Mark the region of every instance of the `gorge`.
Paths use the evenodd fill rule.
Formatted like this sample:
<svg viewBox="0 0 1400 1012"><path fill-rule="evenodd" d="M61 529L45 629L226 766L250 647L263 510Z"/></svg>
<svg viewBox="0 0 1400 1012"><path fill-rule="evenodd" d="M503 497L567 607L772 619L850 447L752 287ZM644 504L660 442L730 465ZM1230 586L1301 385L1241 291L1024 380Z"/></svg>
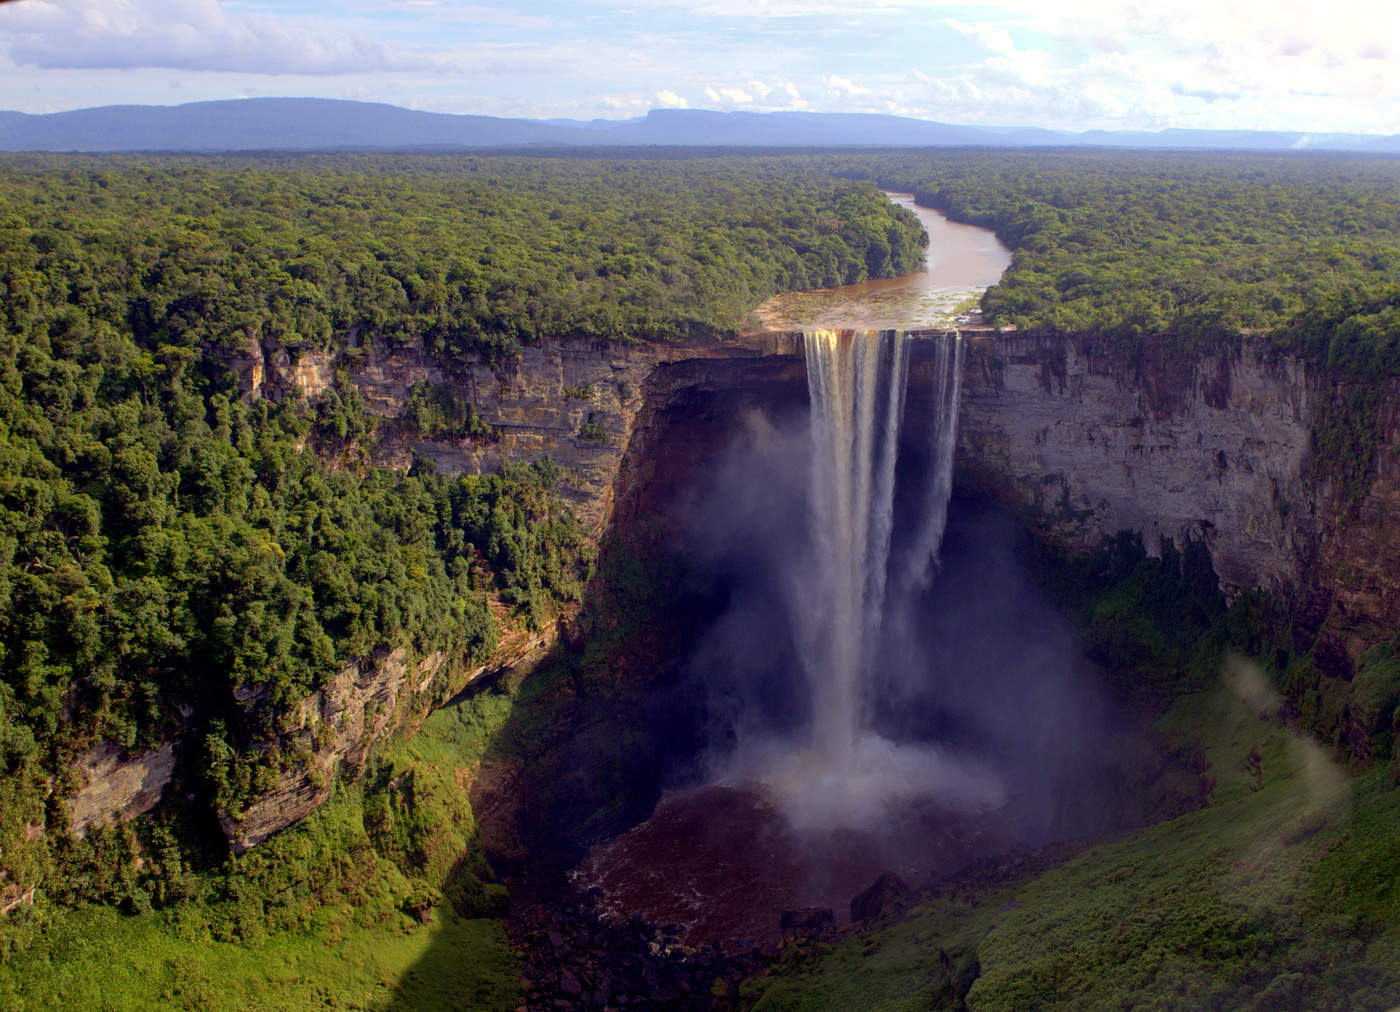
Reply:
<svg viewBox="0 0 1400 1012"><path fill-rule="evenodd" d="M917 334L909 344L907 413L918 418L936 418L947 392L947 348L964 348L962 408L950 481L959 495L1001 500L1025 523L1069 550L1087 550L1122 531L1133 532L1152 553L1168 538L1178 550L1203 547L1229 596L1257 589L1281 595L1295 611L1294 635L1336 644L1337 664L1312 691L1335 701L1296 704L1307 722L1337 721L1319 730L1364 753L1374 719L1334 702L1349 691L1348 670L1386 619L1357 631L1352 615L1385 615L1391 599L1359 574L1330 574L1316 565L1316 544L1350 527L1346 504L1330 498L1330 485L1310 468L1313 416L1327 389L1297 359L1248 341L1238 350L1183 363L1150 343L1135 361L1104 340L968 328ZM800 412L808 399L808 335L791 331L756 333L736 343L657 350L559 345L529 351L505 384L493 371L449 381L409 349L367 361L360 380L368 403L392 418L414 382L455 382L489 420L506 423L500 442L416 443L393 452L429 454L444 468L487 466L525 447L571 465L581 482L572 490L580 515L668 543L679 537L695 478L719 462L754 412ZM503 799L509 787L487 795L482 806L519 831L529 794ZM664 653L650 673L645 659L619 660L618 675L644 683L666 668ZM297 380L285 380L274 356L264 364L272 383L316 382L316 363L302 359ZM1318 610L1318 599L1367 594L1372 601L1356 611ZM928 427L906 428L907 455L928 455ZM575 435L591 419L610 434L606 441L582 442ZM855 876L820 898L826 905L864 884ZM572 403L557 396L563 387L589 388L591 400ZM966 860L956 835L939 850L940 857ZM1383 480L1371 493L1378 504L1393 494ZM690 830L684 809L663 812ZM1384 546L1390 536L1374 529L1367 537ZM1389 571L1383 555L1375 557L1377 574ZM1364 512L1384 517L1376 505L1361 504Z"/></svg>
<svg viewBox="0 0 1400 1012"><path fill-rule="evenodd" d="M105 310L113 285L7 303L16 356L4 402L21 478L0 483L8 518L34 512L36 528L5 528L8 681L0 690L13 769L0 819L0 955L13 946L0 997L100 987L77 979L94 959L116 964L136 995L198 1005L236 1001L199 968L232 959L280 996L302 998L304 980L347 979L333 1000L355 1007L571 1002L606 1006L612 960L632 1002L652 989L697 1003L872 1007L905 986L945 1007L1007 1008L1168 988L1226 1003L1271 988L1310 1000L1388 991L1389 888L1356 868L1388 866L1396 703L1398 392L1289 333L1126 326L1061 327L1091 279L1065 272L1041 323L1006 313L1046 298L1044 256L1085 239L1068 210L1009 196L990 223L1017 251L1006 280L975 303L1011 255L979 228L994 274L920 287L909 316L901 278L859 282L853 317L822 293L781 294L731 330L688 313L689 284L731 307L748 293L888 272L917 246L871 184L812 182L822 205L773 206L790 182L767 162L745 174L686 164L623 173L653 204L613 211L604 237L564 199L595 200L588 168L510 170L547 196L513 211L546 238L443 263L386 252L375 235L362 262L287 253L269 317L207 289L147 302L181 262L233 274L242 254L180 255L132 276L142 295ZM700 238L686 236L677 178L721 192L772 187ZM341 242L348 186L368 205L385 191L330 172L309 201ZM458 183L483 167L451 165L428 233L466 193L495 217L498 179ZM885 179L972 220L985 213L966 192L901 177L893 155ZM352 285L378 299L396 283L408 308L347 310L321 297ZM72 258L65 236L34 233L16 248ZM128 932L149 963L111 955ZM1131 977L1165 947L1153 981ZM600 249L590 266L559 251Z"/></svg>

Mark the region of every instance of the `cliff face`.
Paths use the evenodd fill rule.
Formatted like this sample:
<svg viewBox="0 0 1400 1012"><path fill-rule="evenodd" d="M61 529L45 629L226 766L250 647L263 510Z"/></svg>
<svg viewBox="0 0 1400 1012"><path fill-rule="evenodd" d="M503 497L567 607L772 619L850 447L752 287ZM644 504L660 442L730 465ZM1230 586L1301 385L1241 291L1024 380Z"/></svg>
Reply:
<svg viewBox="0 0 1400 1012"><path fill-rule="evenodd" d="M797 335L770 335L739 345L644 346L555 342L527 349L519 360L497 368L481 365L447 373L416 345L367 354L346 371L369 413L381 421L373 451L379 464L406 469L415 454L433 460L441 473L493 473L505 462L548 456L568 469L564 494L596 538L608 527L619 492L626 498L628 523L640 520L681 484L700 459L724 446L734 405L718 411L713 405L738 399L767 401L803 382ZM489 663L467 670L458 660L437 655L413 660L401 649L347 667L285 720L281 750L299 757L286 774L240 812L220 814L220 822L234 850L240 853L306 816L325 800L337 769L355 774L377 741L410 725L481 677L539 661L557 640L559 629L552 627L537 634L507 633ZM283 349L252 347L229 363L240 378L244 397L317 396L335 381L328 357L305 353L294 362ZM420 438L397 423L413 387L420 382L443 388L473 405L494 433L489 437ZM147 758L139 755L111 769L93 770L81 807L93 807L87 796L106 800L113 814L129 816L152 807L170 776L144 778L147 791L125 808L109 803L119 785L136 778ZM711 404L709 424L694 406Z"/></svg>
<svg viewBox="0 0 1400 1012"><path fill-rule="evenodd" d="M442 474L492 473L509 460L530 460L548 456L568 470L565 492L579 518L598 535L611 517L615 484L639 414L670 398L670 383L713 383L692 371L668 380L668 366L691 362L729 362L731 367L774 355L801 355L799 334L765 334L739 343L702 342L686 345L636 345L601 342L552 341L526 348L517 360L495 366L479 363L447 371L417 344L367 351L346 373L364 400L366 412L382 422L375 458L388 467L407 468L414 454L433 460ZM293 362L284 349L254 344L229 360L246 398L280 398L295 392L312 399L333 382L334 373L327 355L307 352ZM494 432L490 437L424 438L395 423L406 406L411 389L419 383L445 388L472 405Z"/></svg>
<svg viewBox="0 0 1400 1012"><path fill-rule="evenodd" d="M1145 358L1133 363L1096 342L1006 335L970 336L958 441L961 480L1015 504L1064 544L1088 550L1119 529L1139 532L1150 552L1164 539L1206 542L1227 594L1257 586L1277 591L1295 584L1299 575L1298 510L1312 515L1315 494L1307 480L1314 395L1302 363L1248 346L1238 358L1218 355L1174 364Z"/></svg>
<svg viewBox="0 0 1400 1012"><path fill-rule="evenodd" d="M1370 492L1357 504L1335 491L1311 460L1314 422L1334 386L1295 359L1247 342L1241 352L1186 360L1149 341L1130 358L1105 340L969 331L956 474L960 487L1007 500L1033 525L1070 548L1087 549L1121 530L1136 531L1151 551L1164 539L1205 542L1228 594L1259 586L1287 600L1299 649L1312 648L1328 674L1346 677L1362 651L1400 626L1400 385L1385 391L1376 419L1379 447ZM613 522L620 531L664 519L680 489L728 442L746 409L806 403L800 333L765 333L735 343L653 346L550 342L528 350L505 368L474 366L450 374L413 346L366 353L346 374L380 423L379 461L402 468L418 453L449 474L494 471L508 460L548 456L569 468L572 506L597 537ZM553 630L535 639L508 638L488 666L469 671L449 658L409 659L401 651L349 668L299 708L288 724L306 759L243 812L222 821L233 847L243 850L309 813L324 800L335 768L356 769L378 739L409 724L489 669L530 662L552 644ZM69 802L75 827L133 815L155 804L173 769L173 750L123 759L108 750L78 772L85 787ZM335 380L329 359L254 346L229 359L247 398L316 395ZM415 383L445 386L474 406L496 435L432 440L413 435L397 422ZM915 404L932 390L931 364L916 348L911 358L909 399Z"/></svg>
<svg viewBox="0 0 1400 1012"><path fill-rule="evenodd" d="M1279 594L1287 601L1298 649L1311 649L1326 674L1346 677L1366 647L1392 634L1400 617L1400 395L1394 383L1384 392L1374 422L1379 439L1372 485L1358 504L1330 481L1327 463L1314 460L1313 433L1336 383L1261 342L1246 342L1239 353L1173 358L1165 342L1148 342L1131 356L1103 339L971 333L968 346L958 459L960 484L1009 501L1042 530L1069 547L1087 549L1119 530L1138 531L1150 552L1165 538L1205 543L1227 595L1257 587Z"/></svg>

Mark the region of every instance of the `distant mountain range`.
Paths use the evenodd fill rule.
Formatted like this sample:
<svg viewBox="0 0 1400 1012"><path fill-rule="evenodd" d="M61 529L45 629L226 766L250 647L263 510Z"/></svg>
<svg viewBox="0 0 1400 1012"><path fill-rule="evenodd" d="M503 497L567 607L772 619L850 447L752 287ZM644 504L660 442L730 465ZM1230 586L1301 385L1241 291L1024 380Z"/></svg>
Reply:
<svg viewBox="0 0 1400 1012"><path fill-rule="evenodd" d="M1058 132L1044 129L962 126L888 115L787 112L759 113L666 109L628 120L532 120L421 112L385 104L321 99L267 98L192 103L178 106L110 106L39 115L0 111L0 151L208 151L445 148L489 149L540 146L711 146L734 147L928 146L1101 146L1126 148L1293 149L1400 153L1400 135L1200 130Z"/></svg>

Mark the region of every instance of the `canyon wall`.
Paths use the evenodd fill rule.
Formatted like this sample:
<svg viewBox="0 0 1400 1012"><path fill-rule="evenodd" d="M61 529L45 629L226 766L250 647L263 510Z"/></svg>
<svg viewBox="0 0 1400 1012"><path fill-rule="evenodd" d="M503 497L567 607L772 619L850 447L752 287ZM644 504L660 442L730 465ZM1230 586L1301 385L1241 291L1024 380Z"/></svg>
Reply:
<svg viewBox="0 0 1400 1012"><path fill-rule="evenodd" d="M1049 337L970 333L959 435L960 482L1015 504L1042 529L1069 547L1087 550L1118 530L1138 531L1149 551L1156 552L1162 538L1206 543L1227 594L1254 586L1278 591L1296 583L1300 548L1294 510L1312 513L1314 492L1308 481L1314 395L1302 362L1248 345L1241 352L1173 362L1143 357L1130 363L1107 342Z"/></svg>
<svg viewBox="0 0 1400 1012"><path fill-rule="evenodd" d="M770 334L739 344L644 345L558 341L527 348L519 359L495 367L480 364L449 372L414 344L365 351L347 364L315 351L294 356L283 348L253 343L227 358L245 399L315 398L335 382L338 367L361 394L365 412L378 422L371 448L377 463L403 470L416 455L430 459L446 474L495 472L507 461L549 457L567 469L560 491L595 538L601 538L614 512L614 495L624 494L628 524L661 511L661 501L725 442L735 397L768 404L803 386L799 334ZM337 769L355 774L377 741L408 726L479 679L538 662L556 642L560 629L552 626L535 634L507 627L488 663L468 667L458 658L410 658L402 648L349 664L282 721L281 752L296 758L271 786L239 812L220 812L220 823L234 851L241 852L308 815L327 798ZM74 761L73 777L80 787L67 801L73 832L133 817L154 808L173 777L180 741L169 741L156 750L128 755L106 744ZM399 420L413 387L420 383L444 387L473 405L492 429L492 435L429 439L409 431ZM252 708L260 701L251 696L237 701Z"/></svg>
<svg viewBox="0 0 1400 1012"><path fill-rule="evenodd" d="M1392 381L1379 401L1374 479L1360 500L1344 495L1314 462L1312 446L1318 413L1338 391L1335 382L1257 341L1218 355L1175 356L1167 340L1125 346L1110 340L969 330L957 462L958 487L1009 502L1028 523L1067 547L1086 550L1121 530L1136 531L1151 552L1163 540L1205 543L1227 594L1260 587L1286 600L1299 650L1310 650L1328 675L1346 678L1363 650L1400 629L1400 388ZM734 434L748 410L805 405L806 385L800 333L768 332L733 341L670 346L557 341L534 346L504 366L475 365L448 373L415 345L363 351L342 369L380 425L375 452L380 463L405 468L416 453L451 474L495 471L504 461L548 456L570 469L564 493L595 537L665 519L687 484ZM491 663L467 671L451 658L408 659L400 650L349 668L301 706L287 725L306 754L303 762L239 815L224 814L224 827L235 850L244 849L308 814L324 799L336 768L356 769L377 740L413 722L478 676L539 657L553 641L554 629L538 637L506 636ZM78 776L83 789L69 802L76 827L131 816L156 804L173 768L173 751L122 758L108 750ZM228 358L247 398L319 395L336 377L327 356L252 345ZM425 439L400 424L411 388L419 382L444 386L472 404L492 430L491 436ZM915 344L910 363L909 404L931 397L931 362Z"/></svg>
<svg viewBox="0 0 1400 1012"><path fill-rule="evenodd" d="M432 460L444 474L492 473L507 461L550 457L568 470L562 492L586 526L600 535L611 515L615 483L639 413L654 410L689 380L712 389L722 374L764 357L801 355L800 334L767 333L737 342L699 341L687 344L627 344L597 341L549 341L523 349L518 359L497 364L477 363L446 369L416 343L365 350L341 367L364 400L365 411L380 423L374 453L378 463L403 470L415 454ZM253 343L228 358L246 399L298 395L313 399L333 383L335 372L328 354L308 351L293 359L285 349ZM420 383L445 388L472 404L492 430L492 435L425 439L398 422L414 386ZM695 368L667 380L669 365L714 362L720 374L710 378Z"/></svg>
<svg viewBox="0 0 1400 1012"><path fill-rule="evenodd" d="M1359 500L1332 477L1337 469L1315 456L1313 442L1320 417L1339 395L1339 381L1260 340L1245 340L1239 349L1195 357L1173 350L1169 338L1126 344L1105 339L970 331L957 462L960 485L1013 504L1029 522L1067 547L1087 550L1118 530L1137 531L1150 552L1163 540L1205 543L1227 596L1258 587L1286 600L1297 650L1311 650L1325 674L1347 678L1364 649L1394 634L1400 615L1400 391L1393 381L1381 392L1378 410L1363 419L1375 428L1375 459L1362 464L1373 476Z"/></svg>

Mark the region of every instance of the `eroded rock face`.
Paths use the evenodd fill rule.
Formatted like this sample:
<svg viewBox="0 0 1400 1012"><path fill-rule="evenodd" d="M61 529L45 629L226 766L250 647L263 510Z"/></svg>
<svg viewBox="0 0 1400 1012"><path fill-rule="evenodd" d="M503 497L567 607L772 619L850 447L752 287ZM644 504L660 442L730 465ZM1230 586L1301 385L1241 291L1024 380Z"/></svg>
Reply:
<svg viewBox="0 0 1400 1012"><path fill-rule="evenodd" d="M151 810L161 799L165 788L173 777L176 763L176 743L168 742L157 748L130 755L114 745L105 742L78 757L74 764L78 776L85 785L67 799L70 831L79 836L85 835L90 828L125 820Z"/></svg>
<svg viewBox="0 0 1400 1012"><path fill-rule="evenodd" d="M652 410L669 396L669 386L690 381L714 387L713 377L681 372L658 385L654 375L670 366L700 361L727 362L731 368L764 357L801 355L800 335L774 332L735 342L701 341L685 345L638 344L592 341L551 341L525 348L517 360L495 365L479 363L447 371L418 344L368 349L348 366L347 374L363 398L367 412L381 420L381 436L375 448L376 462L400 469L408 468L414 454L432 460L444 474L494 473L507 461L549 457L567 469L566 486L561 490L585 525L599 535L610 518L616 481L639 412ZM295 391L312 399L334 381L329 356L307 351L293 360L285 350L251 345L228 360L246 398L281 398ZM446 387L474 406L495 434L487 437L423 438L390 423L402 414L413 386L420 383Z"/></svg>
<svg viewBox="0 0 1400 1012"><path fill-rule="evenodd" d="M1310 649L1327 674L1346 677L1365 648L1393 634L1400 618L1400 386L1393 380L1381 395L1375 419L1378 446L1372 485L1358 503L1333 486L1326 463L1314 461L1313 433L1337 381L1260 341L1246 341L1238 353L1173 358L1167 340L1146 342L1132 353L1106 339L970 333L959 436L958 483L1010 502L1029 520L1068 547L1087 549L1120 530L1139 532L1148 551L1156 551L1162 538L1206 544L1227 595L1256 587L1279 594L1288 602L1300 650Z"/></svg>
<svg viewBox="0 0 1400 1012"><path fill-rule="evenodd" d="M537 662L557 640L557 628L553 625L533 635L510 637L487 663L462 671L438 651L413 662L402 647L365 663L351 662L328 685L302 702L287 723L281 747L301 750L302 758L271 788L238 813L220 812L219 821L235 853L243 852L310 814L327 799L337 769L356 776L376 743L397 729L412 725L474 681L515 665Z"/></svg>
<svg viewBox="0 0 1400 1012"><path fill-rule="evenodd" d="M1360 504L1345 500L1312 466L1312 431L1331 385L1296 359L1247 341L1241 352L1190 358L1168 354L1168 342L1146 342L1131 355L1108 340L969 331L956 479L962 488L1005 499L1042 531L1070 547L1087 549L1123 529L1138 532L1151 552L1164 538L1205 543L1227 593L1259 586L1285 597L1301 635L1338 674L1347 675L1362 650L1400 628L1400 391L1392 382L1379 407L1377 478ZM376 455L383 464L405 468L416 452L451 474L495 471L507 460L550 457L570 470L566 494L594 536L668 515L678 493L731 440L747 409L806 403L805 369L800 333L763 333L734 342L665 346L553 341L528 349L509 367L474 366L449 373L416 346L362 350L347 374L382 425ZM308 758L280 783L224 826L235 849L243 850L308 814L323 801L336 766L357 769L377 740L417 720L479 674L441 657L413 662L397 650L371 665L353 665L300 707L290 723ZM252 345L228 359L247 397L316 396L334 380L327 356ZM447 386L474 405L497 438L423 439L394 424L418 382ZM85 790L72 800L75 820L128 816L149 809L155 781L132 770L142 790ZM916 349L910 362L910 402L931 396L931 362ZM543 638L524 652L508 644L487 667L524 663L546 645Z"/></svg>
<svg viewBox="0 0 1400 1012"><path fill-rule="evenodd" d="M965 483L984 488L1026 510L1067 545L1087 549L1120 530L1137 531L1153 553L1165 537L1182 546L1191 541L1205 541L1227 594L1254 586L1278 591L1297 582L1296 512L1312 513L1314 494L1308 484L1313 396L1305 367L1295 359L1248 345L1238 358L1226 355L1179 363L1130 363L1103 342L1004 335L980 335L969 338L959 442L960 475Z"/></svg>

